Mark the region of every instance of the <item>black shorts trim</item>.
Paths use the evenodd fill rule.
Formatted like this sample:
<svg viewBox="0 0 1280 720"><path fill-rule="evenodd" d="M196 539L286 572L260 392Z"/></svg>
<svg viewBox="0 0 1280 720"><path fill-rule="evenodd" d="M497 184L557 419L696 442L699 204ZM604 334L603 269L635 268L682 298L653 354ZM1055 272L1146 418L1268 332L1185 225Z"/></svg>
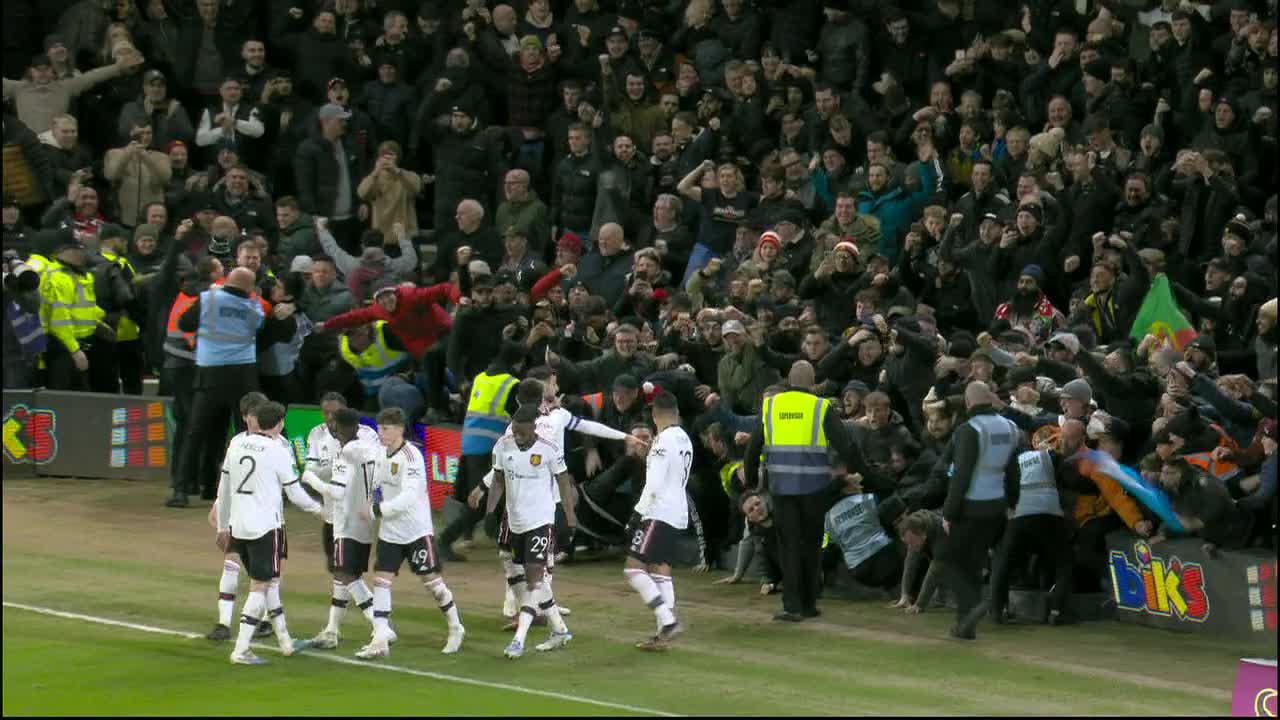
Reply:
<svg viewBox="0 0 1280 720"><path fill-rule="evenodd" d="M322 529L322 545L326 558L326 568L330 573L334 572L336 568L335 561L335 550L336 550L333 527L332 523L324 522Z"/></svg>
<svg viewBox="0 0 1280 720"><path fill-rule="evenodd" d="M509 552L511 551L511 533L505 508L501 512L498 532L496 542L498 549Z"/></svg>
<svg viewBox="0 0 1280 720"><path fill-rule="evenodd" d="M407 562L411 571L417 575L425 575L439 572L443 567L437 551L433 535L428 535L406 544L400 544L379 540L377 544L376 557L374 568L376 572L384 572L398 574L401 565Z"/></svg>
<svg viewBox="0 0 1280 720"><path fill-rule="evenodd" d="M655 519L644 519L634 513L625 531L628 544L627 555L644 563L652 565L672 564L677 560L680 531L665 522Z"/></svg>
<svg viewBox="0 0 1280 720"><path fill-rule="evenodd" d="M513 562L520 565L533 564L548 566L552 564L555 553L555 528L553 524L547 524L523 533L510 533L510 547L513 557Z"/></svg>
<svg viewBox="0 0 1280 720"><path fill-rule="evenodd" d="M349 538L337 538L331 546L331 551L334 555L334 572L340 572L358 578L368 571L369 567L372 545Z"/></svg>
<svg viewBox="0 0 1280 720"><path fill-rule="evenodd" d="M253 581L268 582L281 576L282 562L287 551L287 541L284 530L280 528L268 532L258 538L247 540L233 538L231 551L237 553L243 566Z"/></svg>

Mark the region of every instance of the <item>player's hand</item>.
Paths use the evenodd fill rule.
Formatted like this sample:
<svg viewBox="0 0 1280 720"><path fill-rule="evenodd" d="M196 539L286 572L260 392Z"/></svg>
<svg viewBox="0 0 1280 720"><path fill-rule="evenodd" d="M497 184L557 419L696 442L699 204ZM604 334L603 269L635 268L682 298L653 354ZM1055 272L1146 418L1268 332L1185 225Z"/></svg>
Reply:
<svg viewBox="0 0 1280 720"><path fill-rule="evenodd" d="M602 464L598 450L591 449L586 456L586 460L585 467L588 478L592 478L598 474L602 468Z"/></svg>
<svg viewBox="0 0 1280 720"><path fill-rule="evenodd" d="M220 550L224 553L230 552L231 538L229 531L221 531L216 534L215 543Z"/></svg>
<svg viewBox="0 0 1280 720"><path fill-rule="evenodd" d="M83 372L88 370L89 366L89 361L86 354L81 349L72 354L72 358L75 368L79 371Z"/></svg>
<svg viewBox="0 0 1280 720"><path fill-rule="evenodd" d="M217 503L215 502L210 508L207 518L209 524L211 528L217 530L217 522L216 517Z"/></svg>
<svg viewBox="0 0 1280 720"><path fill-rule="evenodd" d="M714 581L712 585L721 585L736 584L741 581L741 576L734 574Z"/></svg>
<svg viewBox="0 0 1280 720"><path fill-rule="evenodd" d="M468 506L473 510L480 510L480 504L486 493L482 485L473 489L469 495L467 501Z"/></svg>

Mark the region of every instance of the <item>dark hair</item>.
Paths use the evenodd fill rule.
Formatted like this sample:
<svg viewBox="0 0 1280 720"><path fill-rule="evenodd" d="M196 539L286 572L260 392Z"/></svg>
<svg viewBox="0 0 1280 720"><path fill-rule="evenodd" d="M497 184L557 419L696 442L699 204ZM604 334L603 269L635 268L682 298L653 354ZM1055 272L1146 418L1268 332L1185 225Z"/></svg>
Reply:
<svg viewBox="0 0 1280 720"><path fill-rule="evenodd" d="M384 236L381 230L375 228L371 228L363 231L360 241L362 248L378 247L382 247L384 243Z"/></svg>
<svg viewBox="0 0 1280 720"><path fill-rule="evenodd" d="M330 264L336 269L337 265L336 261L330 256L323 254L318 254L313 256L312 257L312 264L320 263L322 262Z"/></svg>
<svg viewBox="0 0 1280 720"><path fill-rule="evenodd" d="M269 401L260 405L255 409L254 414L256 418L260 429L266 429L273 428L280 424L284 419L286 414L286 410L282 404L273 401Z"/></svg>
<svg viewBox="0 0 1280 720"><path fill-rule="evenodd" d="M918 510L907 515L902 521L901 530L904 533L909 532L919 535L926 535L931 522L930 512L926 510Z"/></svg>
<svg viewBox="0 0 1280 720"><path fill-rule="evenodd" d="M521 407L513 414L512 419L513 424L530 424L536 422L538 416L538 409L532 406L526 405Z"/></svg>
<svg viewBox="0 0 1280 720"><path fill-rule="evenodd" d="M293 196L288 195L280 197L276 201L276 207L279 208L283 207L295 210L299 210L300 208L297 199Z"/></svg>
<svg viewBox="0 0 1280 720"><path fill-rule="evenodd" d="M344 432L343 435L354 436L359 425L359 414L356 410L344 406L335 413L334 420L336 427Z"/></svg>
<svg viewBox="0 0 1280 720"><path fill-rule="evenodd" d="M655 410L660 410L666 412L679 413L679 407L677 398L670 392L663 390L656 394L653 400L652 405Z"/></svg>
<svg viewBox="0 0 1280 720"><path fill-rule="evenodd" d="M348 404L346 398L342 393L335 391L329 391L322 396L320 402L322 404L329 402L336 402L345 408Z"/></svg>
<svg viewBox="0 0 1280 720"><path fill-rule="evenodd" d="M252 391L243 395L239 402L239 411L242 416L253 414L257 408L270 400L262 392Z"/></svg>
<svg viewBox="0 0 1280 720"><path fill-rule="evenodd" d="M516 395L518 403L521 407L530 406L537 406L541 403L544 393L544 386L539 380L528 378L524 380L520 381L516 387Z"/></svg>
<svg viewBox="0 0 1280 720"><path fill-rule="evenodd" d="M406 416L402 408L396 407L388 407L381 410L376 417L376 421L379 426L386 425L391 425L406 426Z"/></svg>
<svg viewBox="0 0 1280 720"><path fill-rule="evenodd" d="M555 371L550 367L545 365L541 365L530 369L526 373L526 379L539 381L544 383L555 376Z"/></svg>

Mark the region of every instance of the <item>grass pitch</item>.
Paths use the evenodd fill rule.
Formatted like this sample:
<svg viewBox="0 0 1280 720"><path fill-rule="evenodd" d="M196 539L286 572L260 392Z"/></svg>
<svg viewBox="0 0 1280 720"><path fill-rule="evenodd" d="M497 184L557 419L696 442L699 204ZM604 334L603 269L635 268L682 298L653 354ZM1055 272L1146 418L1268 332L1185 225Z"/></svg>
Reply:
<svg viewBox="0 0 1280 720"><path fill-rule="evenodd" d="M230 666L228 644L214 645L198 636L213 626L220 558L201 507L181 512L162 507L166 489L152 484L41 479L6 481L3 496L3 711L5 715L339 715L980 714L1220 715L1228 711L1239 650L1218 641L1107 622L1063 628L982 625L976 644L943 640L951 615L940 611L910 618L876 603L825 602L823 620L794 625L768 621L780 601L755 594L756 586L711 587L713 577L676 571L677 604L688 629L675 650L659 655L641 653L631 645L652 631L653 619L626 585L616 562L567 565L556 574L556 598L574 611L567 620L576 637L568 648L546 655L531 651L515 663L500 656L507 641L499 614L504 583L489 546L445 570L469 633L462 654L441 657L445 626L429 595L405 572L396 583L393 614L401 639L386 662L366 664L351 657L369 631L358 612L348 613L342 647L285 659L263 645L264 668ZM324 571L318 520L291 511L283 598L293 636L310 637L327 618L329 581ZM547 630L534 627L529 639L539 643Z"/></svg>

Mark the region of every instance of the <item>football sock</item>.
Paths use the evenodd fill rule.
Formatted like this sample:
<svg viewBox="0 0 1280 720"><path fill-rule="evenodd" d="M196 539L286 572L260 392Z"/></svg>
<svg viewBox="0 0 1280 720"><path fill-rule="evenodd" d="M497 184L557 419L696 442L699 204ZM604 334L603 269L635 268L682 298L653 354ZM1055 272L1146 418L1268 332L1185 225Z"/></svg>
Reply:
<svg viewBox="0 0 1280 720"><path fill-rule="evenodd" d="M267 614L275 631L277 640L282 647L292 643L288 632L284 609L280 599L280 581L278 578L271 581L266 592L266 602Z"/></svg>
<svg viewBox="0 0 1280 720"><path fill-rule="evenodd" d="M527 636L528 631L537 613L536 606L536 596L538 589L538 585L532 588L526 589L521 595L521 605L518 617L518 622L514 639L523 643Z"/></svg>
<svg viewBox="0 0 1280 720"><path fill-rule="evenodd" d="M653 579L645 570L628 568L623 571L630 585L635 589L647 606L653 610L659 627L669 625L675 621L674 615L664 602L661 593Z"/></svg>
<svg viewBox="0 0 1280 720"><path fill-rule="evenodd" d="M373 622L376 634L382 636L389 636L389 620L391 613L391 596L392 580L379 577L375 579L373 594Z"/></svg>
<svg viewBox="0 0 1280 720"><path fill-rule="evenodd" d="M454 602L453 595L442 578L437 578L424 584L425 588L433 595L439 608L444 614L451 629L461 627L458 609Z"/></svg>
<svg viewBox="0 0 1280 720"><path fill-rule="evenodd" d="M371 625L376 625L374 621L373 600L372 594L363 579L357 579L347 585L346 589L350 597L354 601Z"/></svg>
<svg viewBox="0 0 1280 720"><path fill-rule="evenodd" d="M506 618L515 615L518 611L517 602L523 591L519 588L524 582L524 576L522 568L514 564L511 553L507 551L499 551L498 556L503 569L504 575L507 581L507 585L504 596L503 614Z"/></svg>
<svg viewBox="0 0 1280 720"><path fill-rule="evenodd" d="M266 599L264 592L251 590L248 594L243 609L242 619L235 645L235 654L242 654L249 650L252 639L265 609Z"/></svg>
<svg viewBox="0 0 1280 720"><path fill-rule="evenodd" d="M349 604L349 592L346 585L334 579L332 587L332 593L328 624L325 629L326 632L339 632Z"/></svg>
<svg viewBox="0 0 1280 720"><path fill-rule="evenodd" d="M240 567L237 563L229 560L224 560L224 565L219 584L218 609L218 623L225 626L230 627L233 614Z"/></svg>
<svg viewBox="0 0 1280 720"><path fill-rule="evenodd" d="M650 573L650 576L654 581L662 597L664 603L674 615L676 608L675 601L675 596L673 578L669 576Z"/></svg>
<svg viewBox="0 0 1280 720"><path fill-rule="evenodd" d="M549 583L543 582L539 587L537 594L538 606L539 611L546 616L552 631L556 633L564 633L568 632L567 626L563 620L556 603Z"/></svg>

